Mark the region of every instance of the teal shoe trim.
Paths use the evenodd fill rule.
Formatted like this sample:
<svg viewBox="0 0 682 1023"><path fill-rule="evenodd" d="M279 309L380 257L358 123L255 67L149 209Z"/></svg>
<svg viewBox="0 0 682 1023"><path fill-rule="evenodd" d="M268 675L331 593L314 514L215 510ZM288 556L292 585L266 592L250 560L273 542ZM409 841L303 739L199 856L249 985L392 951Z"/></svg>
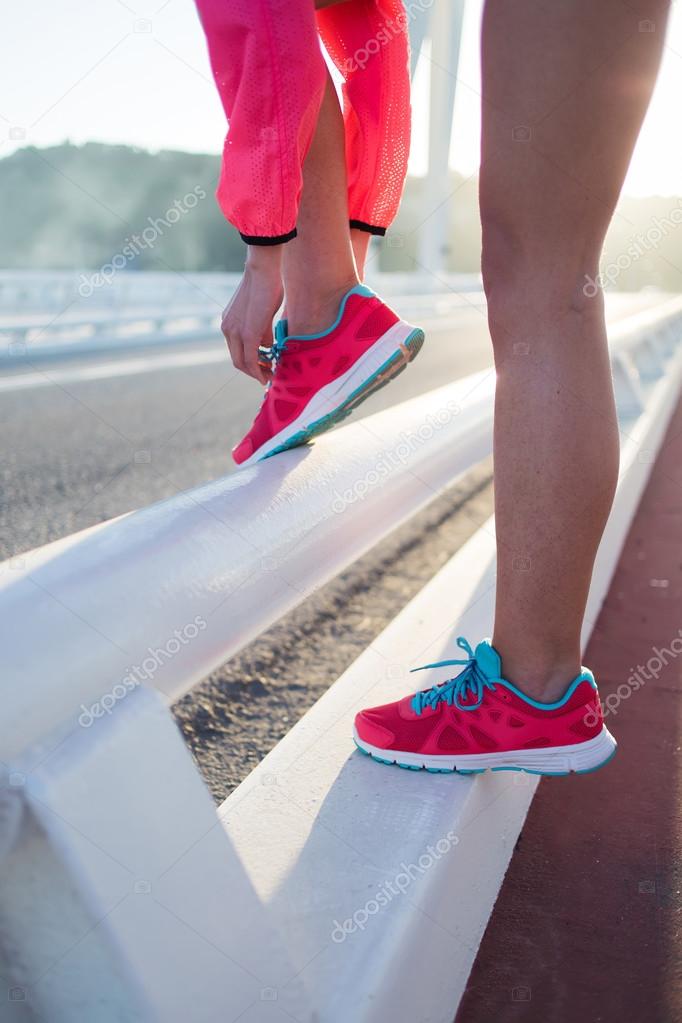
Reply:
<svg viewBox="0 0 682 1023"><path fill-rule="evenodd" d="M363 284L358 284L349 290L344 296L341 301L338 314L332 325L327 329L321 332L313 334L289 335L286 340L315 340L323 338L335 330L338 326L343 316L348 299L353 295L359 295L365 297L373 297L375 294L370 288ZM279 321L284 323L286 328L286 321Z"/></svg>
<svg viewBox="0 0 682 1023"><path fill-rule="evenodd" d="M467 659L449 659L428 664L411 670L415 671L452 666L462 666L462 671L453 678L415 694L412 699L412 708L417 715L421 714L425 707L435 708L441 701L454 706L461 711L474 711L481 705L486 687L494 690L498 685L513 693L530 706L542 710L559 709L568 702L579 685L586 681L595 691L597 687L592 672L586 668L571 682L563 696L558 700L550 703L538 701L524 693L512 683L498 675L490 673L490 664L495 665L496 672L502 668L499 656L489 640L481 641L474 651L464 636L459 636L456 643L468 654ZM474 697L473 702L461 702L470 696Z"/></svg>
<svg viewBox="0 0 682 1023"><path fill-rule="evenodd" d="M317 436L332 428L348 416L364 401L394 379L406 368L407 363L403 351L396 351L380 368L350 394L337 408L299 431L260 459L262 461L286 450L307 444ZM423 330L416 328L405 341L404 345L410 352L410 362L414 359L421 349L425 339Z"/></svg>

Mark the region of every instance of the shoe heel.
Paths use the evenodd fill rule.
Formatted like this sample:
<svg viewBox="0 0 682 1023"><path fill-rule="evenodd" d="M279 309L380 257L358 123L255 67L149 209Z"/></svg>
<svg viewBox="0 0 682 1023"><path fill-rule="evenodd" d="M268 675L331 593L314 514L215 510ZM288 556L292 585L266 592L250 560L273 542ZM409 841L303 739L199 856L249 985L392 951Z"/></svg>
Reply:
<svg viewBox="0 0 682 1023"><path fill-rule="evenodd" d="M589 750L579 750L576 755L577 765L572 768L577 774L586 774L599 769L604 766L614 757L617 750L617 742L604 725L597 739L591 741L596 744Z"/></svg>

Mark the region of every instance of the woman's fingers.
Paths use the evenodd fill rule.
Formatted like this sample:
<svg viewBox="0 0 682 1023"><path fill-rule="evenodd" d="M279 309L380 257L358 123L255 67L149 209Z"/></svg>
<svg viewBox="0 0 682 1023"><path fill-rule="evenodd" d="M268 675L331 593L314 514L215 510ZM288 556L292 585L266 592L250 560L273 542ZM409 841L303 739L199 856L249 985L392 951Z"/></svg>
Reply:
<svg viewBox="0 0 682 1023"><path fill-rule="evenodd" d="M269 364L263 358L259 350L261 346L268 347L272 345L273 329L273 318L281 304L283 293L281 278L278 268L267 263L263 266L247 263L244 275L223 314L221 328L226 340L232 361L236 369L251 376L264 386L272 376Z"/></svg>
<svg viewBox="0 0 682 1023"><path fill-rule="evenodd" d="M235 368L240 371L245 371L245 364L243 344L241 338L238 328L235 324L230 324L228 320L223 320L222 327L222 332L225 338L232 362Z"/></svg>
<svg viewBox="0 0 682 1023"><path fill-rule="evenodd" d="M265 369L261 363L259 353L259 349L262 344L269 345L271 341L265 340L258 334L251 332L246 335L243 340L243 355L246 372L263 384L267 383L268 376Z"/></svg>
<svg viewBox="0 0 682 1023"><path fill-rule="evenodd" d="M259 334L248 330L244 331L241 326L229 320L223 320L222 331L225 337L232 362L236 369L251 376L263 385L267 383L271 375L269 367L261 362L259 351L260 345L269 346L272 342L272 338L262 338ZM266 332L271 334L271 330Z"/></svg>

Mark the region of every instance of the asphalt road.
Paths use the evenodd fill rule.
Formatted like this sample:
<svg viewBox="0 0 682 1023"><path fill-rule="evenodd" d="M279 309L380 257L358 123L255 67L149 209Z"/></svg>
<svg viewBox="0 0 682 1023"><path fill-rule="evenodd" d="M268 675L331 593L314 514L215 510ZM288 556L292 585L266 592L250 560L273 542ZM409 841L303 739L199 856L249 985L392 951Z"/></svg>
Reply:
<svg viewBox="0 0 682 1023"><path fill-rule="evenodd" d="M221 335L205 344L143 351L119 357L94 357L37 363L0 377L0 417L3 435L0 558L13 555L232 471L231 448L246 432L259 406L260 386L231 367ZM366 402L358 414L366 415L490 364L491 357L484 311L472 308L461 311L451 326L431 329L420 357L391 385Z"/></svg>

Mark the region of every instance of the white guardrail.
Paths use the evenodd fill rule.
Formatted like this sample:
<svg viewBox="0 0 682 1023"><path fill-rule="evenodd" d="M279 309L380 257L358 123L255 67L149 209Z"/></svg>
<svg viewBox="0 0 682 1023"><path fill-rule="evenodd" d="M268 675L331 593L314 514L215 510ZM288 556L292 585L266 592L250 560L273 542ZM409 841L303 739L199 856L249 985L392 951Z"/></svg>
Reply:
<svg viewBox="0 0 682 1023"><path fill-rule="evenodd" d="M30 367L34 359L59 359L63 357L131 352L135 348L193 344L214 341L219 332L220 314L241 278L235 273L119 273L97 288L83 289L89 278L87 273L37 271L33 272L0 271L0 371ZM437 281L427 275L415 286L414 276L397 273L375 273L368 282L396 303L405 318L440 320L465 307L480 307L485 304L478 274L450 274Z"/></svg>
<svg viewBox="0 0 682 1023"><path fill-rule="evenodd" d="M78 316L62 315L50 320L43 317L28 317L0 320L0 368L18 367L36 357L122 352L136 347L186 343L215 337L220 318L218 309L209 304L199 309L169 307L131 313L104 313L100 311Z"/></svg>
<svg viewBox="0 0 682 1023"><path fill-rule="evenodd" d="M0 319L5 312L13 314L18 310L29 310L34 313L49 312L60 314L66 310L131 310L156 304L161 308L176 305L192 305L205 299L222 309L226 296L238 283L242 274L232 272L132 271L116 271L108 275L85 268L79 271L0 270ZM437 278L425 273L419 283L420 294L446 291L463 292L481 289L480 274L444 273ZM367 283L381 281L381 293L389 296L406 294L414 287L415 273L373 271L370 266Z"/></svg>
<svg viewBox="0 0 682 1023"><path fill-rule="evenodd" d="M454 635L490 632L494 587L494 529L490 522L470 540L216 811L167 706L490 453L494 375L485 371L338 430L313 447L293 451L0 565L0 615L4 660L0 751L6 775L0 794L0 976L8 978L2 1020L58 1023L185 1022L413 1023L418 1019L450 1023L535 788L526 775L443 776L383 769L354 753L349 733L356 708L395 697L413 687L406 669L436 656L452 656ZM587 638L678 395L682 373L682 298L618 324L611 338L623 444L619 490L595 569L585 632Z"/></svg>
<svg viewBox="0 0 682 1023"><path fill-rule="evenodd" d="M220 312L231 296L236 282L226 279L221 303L205 295L203 304L194 306L171 303L128 309L99 307L75 309L69 306L60 311L29 315L0 315L0 370L30 367L34 359L128 352L137 348L175 345L214 340L219 333ZM483 308L485 303L482 291L472 283L469 293L451 292L395 295L395 303L403 318L424 320L425 314L429 316L429 323L442 323L444 318L465 308ZM383 279L381 293L386 294L387 290Z"/></svg>

